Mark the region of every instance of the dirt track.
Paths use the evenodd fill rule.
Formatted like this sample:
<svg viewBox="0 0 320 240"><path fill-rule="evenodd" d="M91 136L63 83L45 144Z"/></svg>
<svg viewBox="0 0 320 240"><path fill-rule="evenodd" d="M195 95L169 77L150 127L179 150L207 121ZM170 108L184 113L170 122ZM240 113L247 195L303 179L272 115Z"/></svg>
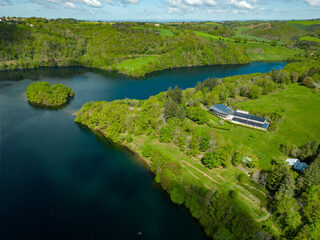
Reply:
<svg viewBox="0 0 320 240"><path fill-rule="evenodd" d="M262 29L268 29L272 28L272 24L270 23L259 23L261 24L253 25L249 26L249 28L255 28L261 26L266 25L268 26Z"/></svg>

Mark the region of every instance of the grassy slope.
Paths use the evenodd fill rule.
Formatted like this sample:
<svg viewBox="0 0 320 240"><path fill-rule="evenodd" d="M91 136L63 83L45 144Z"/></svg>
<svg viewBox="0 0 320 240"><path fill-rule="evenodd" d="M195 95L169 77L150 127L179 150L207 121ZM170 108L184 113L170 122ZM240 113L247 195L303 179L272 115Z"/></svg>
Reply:
<svg viewBox="0 0 320 240"><path fill-rule="evenodd" d="M158 57L158 56L151 55L149 56L143 56L133 59L123 61L114 66L116 70L117 70L122 73L127 74L134 76L143 76L145 73L145 69L146 65L155 61Z"/></svg>
<svg viewBox="0 0 320 240"><path fill-rule="evenodd" d="M297 25L301 25L308 26L318 24L320 24L320 20L297 20L295 21L289 21L288 24Z"/></svg>
<svg viewBox="0 0 320 240"><path fill-rule="evenodd" d="M249 57L251 61L284 61L294 56L300 52L302 51L300 50L290 49L285 47L275 46L271 46L268 44L259 43L252 41L248 41L248 42L244 44L242 43L238 43L240 44L246 47L247 47L247 52L246 52ZM232 38L227 38L213 35L201 32L195 31L195 34L201 37L207 38L215 40L221 40L234 42L236 40Z"/></svg>
<svg viewBox="0 0 320 240"><path fill-rule="evenodd" d="M161 36L166 36L170 37L174 35L174 33L169 29L161 28L159 29L158 29L160 33Z"/></svg>
<svg viewBox="0 0 320 240"><path fill-rule="evenodd" d="M223 186L224 188L237 190L240 193L238 199L249 211L253 217L257 219L257 221L264 218L267 214L265 209L267 201L266 194L262 191L261 187L252 182L248 184L239 185L237 182L237 176L242 172L234 166L226 169L219 168L210 170L202 165L200 161L190 157L181 152L173 143L162 143L152 137L144 136L135 136L133 143L129 147L135 151L142 157L142 152L141 147L145 144L151 144L153 148L165 153L169 155L183 166L183 174L184 184L195 185L213 190ZM144 160L148 162L148 158Z"/></svg>
<svg viewBox="0 0 320 240"><path fill-rule="evenodd" d="M264 38L262 38L258 37L245 34L241 33L244 31L250 29L248 26L241 26L234 29L236 30L236 34L232 37L235 38L245 38L252 41L267 42L271 42L271 40Z"/></svg>
<svg viewBox="0 0 320 240"><path fill-rule="evenodd" d="M246 44L244 45L248 47L246 52L249 57L251 61L284 61L294 56L303 51L303 50L290 49L285 47L276 46L276 47L268 45L254 44Z"/></svg>
<svg viewBox="0 0 320 240"><path fill-rule="evenodd" d="M315 42L320 42L320 38L308 36L305 36L298 39L308 41Z"/></svg>
<svg viewBox="0 0 320 240"><path fill-rule="evenodd" d="M161 36L166 36L170 37L175 35L174 34L170 29L158 27L154 28L149 27L145 27L141 26L143 27L131 27L134 29L147 29L145 30L151 29L149 30L154 30L158 31Z"/></svg>
<svg viewBox="0 0 320 240"><path fill-rule="evenodd" d="M247 101L237 104L238 108L250 111L270 112L274 112L278 110L284 110L284 116L278 124L278 130L275 132L270 132L264 133L239 126L235 126L228 124L224 124L232 130L228 131L214 129L217 135L223 138L226 142L238 147L251 151L261 159L259 163L261 168L265 169L269 169L271 165L272 156L279 156L279 158L284 159L284 158L279 149L280 143L303 144L306 142L314 140L320 141L320 129L319 124L320 114L319 110L320 102L320 97L311 90L305 87L297 85L292 85L283 90L280 90L273 94L260 97L259 99Z"/></svg>

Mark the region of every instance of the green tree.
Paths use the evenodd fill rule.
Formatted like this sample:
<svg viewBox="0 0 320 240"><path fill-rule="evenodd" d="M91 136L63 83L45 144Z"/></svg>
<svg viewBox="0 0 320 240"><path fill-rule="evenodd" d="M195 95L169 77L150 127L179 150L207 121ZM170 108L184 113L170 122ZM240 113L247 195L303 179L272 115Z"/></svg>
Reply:
<svg viewBox="0 0 320 240"><path fill-rule="evenodd" d="M167 120L168 119L172 118L177 117L179 108L178 104L172 99L170 98L169 97L165 105L164 112L164 116Z"/></svg>
<svg viewBox="0 0 320 240"><path fill-rule="evenodd" d="M206 153L202 160L202 163L207 167L211 169L222 165L225 167L227 167L231 165L232 153L230 148L224 147L226 148L221 148L217 149L213 152L210 152Z"/></svg>
<svg viewBox="0 0 320 240"><path fill-rule="evenodd" d="M180 104L182 99L182 89L179 89L176 85L173 91L171 87L170 86L167 92L167 96L168 100L170 98L178 104Z"/></svg>
<svg viewBox="0 0 320 240"><path fill-rule="evenodd" d="M184 203L186 196L185 188L183 184L177 184L171 189L170 193L170 197L173 202L176 203L180 205Z"/></svg>
<svg viewBox="0 0 320 240"><path fill-rule="evenodd" d="M209 117L207 112L199 107L189 107L188 109L187 107L186 113L187 117L199 124L204 124L208 122L209 121Z"/></svg>
<svg viewBox="0 0 320 240"><path fill-rule="evenodd" d="M298 204L297 200L285 194L279 193L275 195L275 199L273 203L273 214L275 221L277 221L281 226L285 233L289 236L294 236L301 225L301 217L299 213L300 208Z"/></svg>
<svg viewBox="0 0 320 240"><path fill-rule="evenodd" d="M309 88L313 88L315 87L314 85L314 81L312 77L308 76L307 76L302 80L302 84Z"/></svg>
<svg viewBox="0 0 320 240"><path fill-rule="evenodd" d="M316 240L320 239L320 222L315 222L315 223L308 225L304 225L303 228L302 228L294 239L295 240Z"/></svg>
<svg viewBox="0 0 320 240"><path fill-rule="evenodd" d="M317 185L320 184L320 153L317 158L313 161L305 171L303 175L301 180L302 180L304 187L309 187L313 185Z"/></svg>
<svg viewBox="0 0 320 240"><path fill-rule="evenodd" d="M256 85L252 85L249 92L249 96L251 99L255 99L261 96L261 88Z"/></svg>

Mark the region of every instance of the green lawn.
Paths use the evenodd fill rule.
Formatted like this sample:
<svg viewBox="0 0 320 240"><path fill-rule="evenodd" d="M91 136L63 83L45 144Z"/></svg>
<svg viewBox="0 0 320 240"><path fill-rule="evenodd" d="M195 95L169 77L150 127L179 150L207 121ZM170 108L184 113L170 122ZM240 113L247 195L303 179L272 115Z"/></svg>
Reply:
<svg viewBox="0 0 320 240"><path fill-rule="evenodd" d="M150 55L148 56L143 56L133 59L123 61L114 66L115 69L122 73L128 74L134 76L143 76L146 72L146 66L151 63L152 63L157 60L158 56L154 55Z"/></svg>
<svg viewBox="0 0 320 240"><path fill-rule="evenodd" d="M320 38L308 36L305 36L298 39L308 41L315 42L320 42Z"/></svg>
<svg viewBox="0 0 320 240"><path fill-rule="evenodd" d="M278 91L276 93L260 97L259 99L242 102L237 104L237 107L244 110L271 113L277 111L284 111L283 117L278 124L278 130L275 132L262 132L240 126L236 126L232 125L230 131L225 131L216 129L212 129L218 137L223 139L227 143L235 147L255 154L259 159L259 166L264 169L270 169L272 158L285 159L285 156L279 151L280 144L285 143L301 145L307 142L315 140L320 141L320 128L319 124L320 114L319 108L320 104L320 97L311 90L303 86L293 85Z"/></svg>

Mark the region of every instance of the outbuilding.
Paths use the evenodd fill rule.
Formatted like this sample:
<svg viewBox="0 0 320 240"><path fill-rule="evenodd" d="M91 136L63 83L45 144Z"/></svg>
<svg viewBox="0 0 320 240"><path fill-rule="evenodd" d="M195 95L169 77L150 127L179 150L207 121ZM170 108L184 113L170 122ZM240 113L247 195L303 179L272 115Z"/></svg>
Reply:
<svg viewBox="0 0 320 240"><path fill-rule="evenodd" d="M298 171L302 172L306 170L308 168L308 164L304 162L302 162L298 159L294 159L290 158L292 159L286 159L287 165L290 166L291 166Z"/></svg>

